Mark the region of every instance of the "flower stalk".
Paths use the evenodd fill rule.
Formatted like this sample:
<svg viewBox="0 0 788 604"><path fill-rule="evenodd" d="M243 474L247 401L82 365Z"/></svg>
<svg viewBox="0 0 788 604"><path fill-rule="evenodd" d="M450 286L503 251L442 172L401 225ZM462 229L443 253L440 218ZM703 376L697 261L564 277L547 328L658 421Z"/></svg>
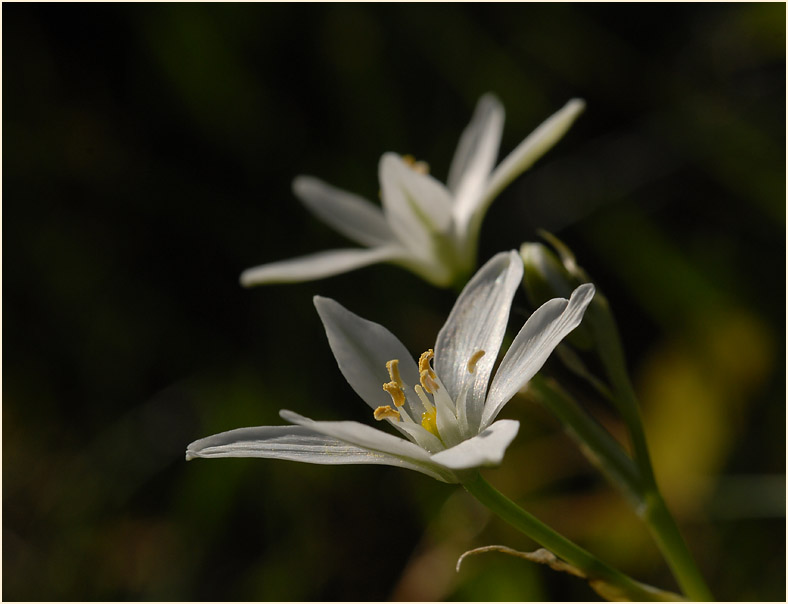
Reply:
<svg viewBox="0 0 788 604"><path fill-rule="evenodd" d="M635 509L641 509L645 504L643 497L643 489L638 470L632 460L617 441L598 423L575 402L554 380L538 375L528 384L528 392L534 394L538 401L555 415L568 433L578 445L586 456L631 503Z"/></svg>
<svg viewBox="0 0 788 604"><path fill-rule="evenodd" d="M638 400L628 374L620 334L606 297L599 291L586 313L583 328L590 336L610 387L609 398L619 412L627 428L632 448L632 458L602 428L592 422L570 397L555 384L537 380L531 384L544 404L565 424L581 444L581 448L591 460L633 504L637 514L646 524L682 590L691 600L710 601L712 596L661 494L654 474ZM541 233L557 250L558 256L542 244L526 244L520 249L526 268L525 288L534 300L549 291L559 292L590 280L568 247L549 233ZM629 463L622 461L622 454Z"/></svg>
<svg viewBox="0 0 788 604"><path fill-rule="evenodd" d="M660 492L653 470L640 411L640 406L627 372L620 336L606 298L600 294L587 314L587 324L594 334L600 357L614 394L614 400L628 428L633 448L633 457L638 469L642 486L641 498L644 504L635 509L639 516L644 520L660 550L665 558L682 590L691 600L708 601L713 598Z"/></svg>
<svg viewBox="0 0 788 604"><path fill-rule="evenodd" d="M683 599L679 595L644 584L611 567L597 558L589 552L555 531L506 497L486 481L478 472L473 472L463 479L462 484L467 491L498 516L578 570L587 578L591 587L601 596L612 601L679 601Z"/></svg>

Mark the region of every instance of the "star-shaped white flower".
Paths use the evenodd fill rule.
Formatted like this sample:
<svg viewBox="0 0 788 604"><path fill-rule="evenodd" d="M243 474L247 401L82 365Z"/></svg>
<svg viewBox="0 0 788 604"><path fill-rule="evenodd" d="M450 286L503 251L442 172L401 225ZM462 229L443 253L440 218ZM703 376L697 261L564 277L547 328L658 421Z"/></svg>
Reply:
<svg viewBox="0 0 788 604"><path fill-rule="evenodd" d="M280 417L295 425L240 428L198 440L189 445L185 457L255 457L284 459L321 464L385 464L413 469L445 482L458 482L457 471L498 464L519 429L519 421L495 420L504 405L532 378L562 339L578 325L594 293L594 286L586 283L575 290L569 300L558 298L548 301L531 315L511 344L488 388L491 374L506 328L512 299L523 275L523 264L516 251L498 253L468 282L438 336L434 349L422 354L417 363L396 337L380 325L357 316L329 298L315 297L315 303L340 370L357 394L373 409L374 418L391 424L403 438L355 421L315 421L284 409Z"/></svg>
<svg viewBox="0 0 788 604"><path fill-rule="evenodd" d="M426 173L426 164L392 153L383 154L379 164L382 207L309 176L296 177L293 184L294 193L312 213L341 233L365 247L327 251L307 256L266 264L245 270L241 276L242 285L249 286L271 283L298 282L328 277L375 263L388 262L403 266L439 287L462 281L473 271L482 220L491 202L511 181L528 168L563 136L584 107L583 100L573 99L543 123L495 167L504 120L504 108L495 96L488 94L481 98L470 123L462 134L451 165L446 186Z"/></svg>

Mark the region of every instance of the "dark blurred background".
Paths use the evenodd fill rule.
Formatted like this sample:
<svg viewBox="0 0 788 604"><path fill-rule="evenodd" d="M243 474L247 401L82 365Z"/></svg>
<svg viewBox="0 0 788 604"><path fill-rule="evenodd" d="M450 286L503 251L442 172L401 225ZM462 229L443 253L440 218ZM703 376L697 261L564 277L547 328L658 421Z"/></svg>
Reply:
<svg viewBox="0 0 788 604"><path fill-rule="evenodd" d="M573 96L585 98L588 109L560 144L496 200L484 224L479 261L551 229L568 243L610 300L620 322L663 490L713 590L722 601L785 599L785 4L3 4L3 600L489 600L596 599L581 581L496 553L470 559L456 575L454 561L465 549L495 543L531 550L535 545L487 513L459 489L401 469L371 466L323 467L264 460L183 460L185 446L196 438L240 426L278 424L283 406L316 418L371 421L371 415L339 374L310 299L315 293L333 297L363 316L385 324L416 354L431 344L454 299L395 266L377 266L318 282L244 290L237 284L241 270L260 263L347 245L343 238L311 217L290 192L292 177L304 172L375 200L378 158L385 151L412 153L444 181L457 139L483 92L495 91L507 109L502 154ZM663 587L676 588L648 534L623 501L593 470L549 414L523 401L505 409L523 425L501 469L487 471L489 480L549 524L628 573ZM601 405L594 412L618 435L622 427ZM528 308L520 295L512 323L521 322Z"/></svg>

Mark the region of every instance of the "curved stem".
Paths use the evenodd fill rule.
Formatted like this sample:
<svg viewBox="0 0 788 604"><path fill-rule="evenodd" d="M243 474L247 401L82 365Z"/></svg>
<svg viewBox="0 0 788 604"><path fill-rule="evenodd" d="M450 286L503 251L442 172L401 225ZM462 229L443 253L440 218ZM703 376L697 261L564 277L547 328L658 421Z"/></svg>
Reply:
<svg viewBox="0 0 788 604"><path fill-rule="evenodd" d="M637 509L638 514L644 519L682 590L691 600L708 601L714 599L660 493L653 470L640 411L640 405L628 375L618 329L606 299L598 295L590 317L601 359L613 389L617 406L628 428L633 448L633 457L641 478L643 505Z"/></svg>
<svg viewBox="0 0 788 604"><path fill-rule="evenodd" d="M501 518L580 571L588 580L592 588L605 598L612 600L653 601L675 601L683 599L676 594L658 589L635 580L601 561L590 553L558 533L518 506L485 481L480 474L476 473L465 478L462 483L467 491Z"/></svg>
<svg viewBox="0 0 788 604"><path fill-rule="evenodd" d="M529 383L528 387L536 396L541 404L554 414L568 433L576 442L586 456L626 497L637 510L644 505L639 473L632 460L617 441L583 409L554 381L537 374Z"/></svg>
<svg viewBox="0 0 788 604"><path fill-rule="evenodd" d="M647 502L643 514L644 519L651 532L654 539L662 552L682 590L691 599L697 601L713 601L713 596L700 573L675 521L669 511L659 491L655 490L646 495Z"/></svg>

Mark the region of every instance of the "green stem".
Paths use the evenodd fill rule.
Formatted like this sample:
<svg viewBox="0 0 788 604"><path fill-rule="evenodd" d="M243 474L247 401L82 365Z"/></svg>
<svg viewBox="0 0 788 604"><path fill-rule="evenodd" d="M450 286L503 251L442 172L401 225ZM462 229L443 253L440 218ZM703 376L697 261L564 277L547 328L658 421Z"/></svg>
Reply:
<svg viewBox="0 0 788 604"><path fill-rule="evenodd" d="M501 518L550 551L580 571L589 581L592 588L605 598L612 600L651 601L676 601L682 599L676 594L661 590L637 581L604 563L587 551L561 535L521 508L490 485L477 472L463 480L463 485L467 491Z"/></svg>
<svg viewBox="0 0 788 604"><path fill-rule="evenodd" d="M663 554L684 594L693 601L713 601L713 596L704 579L700 573L674 519L670 513L659 491L655 489L646 495L647 503L643 511L642 515L653 536L660 550Z"/></svg>
<svg viewBox="0 0 788 604"><path fill-rule="evenodd" d="M705 601L714 599L661 495L653 470L640 411L640 406L628 375L618 330L606 299L600 295L591 316L601 359L615 394L615 400L629 431L633 449L633 456L642 481L642 494L644 505L637 509L639 515L643 518L684 593L692 600Z"/></svg>
<svg viewBox="0 0 788 604"><path fill-rule="evenodd" d="M627 406L634 410L632 419L628 422L637 459L641 461L640 465L644 480L644 497L645 505L637 511L649 528L656 543L663 554L682 591L692 600L701 601L711 601L713 596L698 568L661 494L653 472L646 442L646 438L639 412L639 405L627 376L626 381L619 390L618 385L615 390L632 401ZM643 468L644 464L649 469L646 473Z"/></svg>
<svg viewBox="0 0 788 604"><path fill-rule="evenodd" d="M605 430L593 424L580 407L555 385L534 382L543 403L554 412L579 442L583 451L628 498L648 527L684 593L692 599L707 600L712 597L659 491L650 457L638 401L628 374L619 331L607 300L601 291L597 291L593 301L586 311L582 327L589 330L612 391L608 393L577 359L564 354L563 359L566 366L591 382L605 396L612 394L611 399L622 417L628 429L632 452L631 459ZM560 263L548 249L538 248L548 263L559 286L589 282L589 277L576 263L574 255L565 245L552 235L542 232L542 236L553 245L560 257ZM530 285L526 274L525 288L531 294L538 291L539 278L548 278L535 269L537 277Z"/></svg>
<svg viewBox="0 0 788 604"><path fill-rule="evenodd" d="M634 507L639 508L644 505L642 487L637 468L619 443L587 413L553 380L537 375L529 383L529 387L537 396L539 401L555 415L589 460L627 497Z"/></svg>
<svg viewBox="0 0 788 604"><path fill-rule="evenodd" d="M639 409L639 405L628 375L619 333L606 299L599 294L594 305L590 310L589 317L604 367L614 391L614 401L628 428L632 444L634 460L638 467L644 485L656 486L654 475Z"/></svg>

